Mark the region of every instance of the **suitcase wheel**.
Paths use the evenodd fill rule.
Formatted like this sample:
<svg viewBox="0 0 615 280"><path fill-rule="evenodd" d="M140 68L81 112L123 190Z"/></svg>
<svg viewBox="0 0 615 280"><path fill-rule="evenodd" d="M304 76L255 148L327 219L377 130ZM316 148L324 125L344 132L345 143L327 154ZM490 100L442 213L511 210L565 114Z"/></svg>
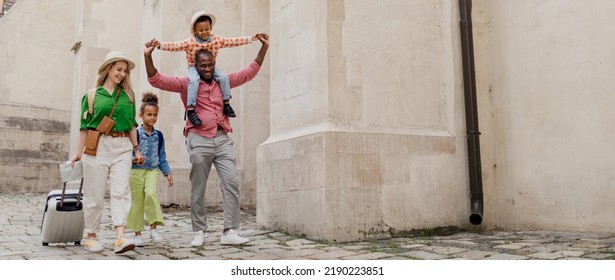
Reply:
<svg viewBox="0 0 615 280"><path fill-rule="evenodd" d="M42 244L43 246L47 246L50 244L46 242L43 242Z"/></svg>

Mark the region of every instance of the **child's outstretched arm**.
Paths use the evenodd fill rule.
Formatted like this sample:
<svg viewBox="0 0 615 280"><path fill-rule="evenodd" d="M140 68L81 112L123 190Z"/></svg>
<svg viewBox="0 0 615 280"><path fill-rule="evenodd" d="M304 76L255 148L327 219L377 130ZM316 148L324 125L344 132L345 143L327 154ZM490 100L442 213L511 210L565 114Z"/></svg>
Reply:
<svg viewBox="0 0 615 280"><path fill-rule="evenodd" d="M219 43L220 48L227 48L236 47L248 44L254 41L258 40L256 36L258 35L253 35L255 36L246 36L230 38L223 37L217 36L218 40L214 40Z"/></svg>
<svg viewBox="0 0 615 280"><path fill-rule="evenodd" d="M186 39L187 40L176 42L158 42L160 41L154 39L157 48L166 51L170 51L175 52L180 51L184 51L188 50L189 46L189 42L190 38Z"/></svg>

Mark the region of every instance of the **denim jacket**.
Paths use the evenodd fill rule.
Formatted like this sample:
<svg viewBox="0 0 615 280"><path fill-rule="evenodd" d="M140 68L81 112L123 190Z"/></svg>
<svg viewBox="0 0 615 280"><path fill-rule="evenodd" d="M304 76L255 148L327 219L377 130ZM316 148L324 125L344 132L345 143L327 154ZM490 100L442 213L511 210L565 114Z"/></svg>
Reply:
<svg viewBox="0 0 615 280"><path fill-rule="evenodd" d="M144 165L133 164L132 169L146 169L150 170L159 168L165 177L171 172L169 165L166 158L164 139L162 132L154 129L151 135L146 132L142 125L137 128L137 138L141 153L145 158ZM134 156L134 150L133 152L133 158Z"/></svg>

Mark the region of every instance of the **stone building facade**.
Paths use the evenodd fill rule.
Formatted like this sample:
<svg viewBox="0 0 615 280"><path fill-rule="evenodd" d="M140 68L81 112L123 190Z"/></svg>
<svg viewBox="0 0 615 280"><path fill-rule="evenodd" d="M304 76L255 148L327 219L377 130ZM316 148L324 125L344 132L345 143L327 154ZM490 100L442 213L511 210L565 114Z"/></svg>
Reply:
<svg viewBox="0 0 615 280"><path fill-rule="evenodd" d="M271 34L271 45L262 72L249 84L233 90L233 105L239 116L231 121L241 180L241 202L245 209L256 211L258 225L318 239L353 240L389 235L393 231L452 225L469 228L470 205L458 1L292 0L156 0L132 1L72 0L42 1L18 0L0 22L0 112L2 191L47 191L59 181L53 174L53 165L69 156L76 142L79 98L94 82L97 67L109 50L121 50L138 64L131 77L138 93L153 89L147 84L142 55L143 43L152 38L174 42L189 37L189 17L197 10L208 10L219 17L213 32L230 37L265 32ZM609 107L615 100L609 78L615 75L615 35L608 31L614 20L609 13L615 6L611 1L500 1L474 0L472 13L481 150L484 214L482 228L612 231L615 223L609 216L615 209L615 172L610 168L615 152L609 145L615 133ZM183 110L177 95L154 90L162 98L159 128L164 132L176 187L160 189L162 204L189 204L188 161L182 134ZM260 43L220 51L217 65L229 72L240 69L254 59ZM187 74L183 54L155 51L154 59L162 73L180 76ZM220 205L221 198L214 171L206 194L209 205Z"/></svg>

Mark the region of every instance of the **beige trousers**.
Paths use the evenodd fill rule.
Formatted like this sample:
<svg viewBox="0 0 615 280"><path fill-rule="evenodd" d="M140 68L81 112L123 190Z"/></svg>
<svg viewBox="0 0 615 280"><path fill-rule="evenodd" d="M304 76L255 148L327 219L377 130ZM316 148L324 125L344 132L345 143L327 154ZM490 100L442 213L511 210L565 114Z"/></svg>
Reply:
<svg viewBox="0 0 615 280"><path fill-rule="evenodd" d="M85 230L86 234L99 232L104 205L104 202L107 186L108 185L110 189L110 200L111 216L114 227L126 225L128 212L131 206L131 201L129 181L132 163L132 145L128 137L113 137L102 135L99 142L96 156L82 155L84 183L83 190L83 203L85 226Z"/></svg>

